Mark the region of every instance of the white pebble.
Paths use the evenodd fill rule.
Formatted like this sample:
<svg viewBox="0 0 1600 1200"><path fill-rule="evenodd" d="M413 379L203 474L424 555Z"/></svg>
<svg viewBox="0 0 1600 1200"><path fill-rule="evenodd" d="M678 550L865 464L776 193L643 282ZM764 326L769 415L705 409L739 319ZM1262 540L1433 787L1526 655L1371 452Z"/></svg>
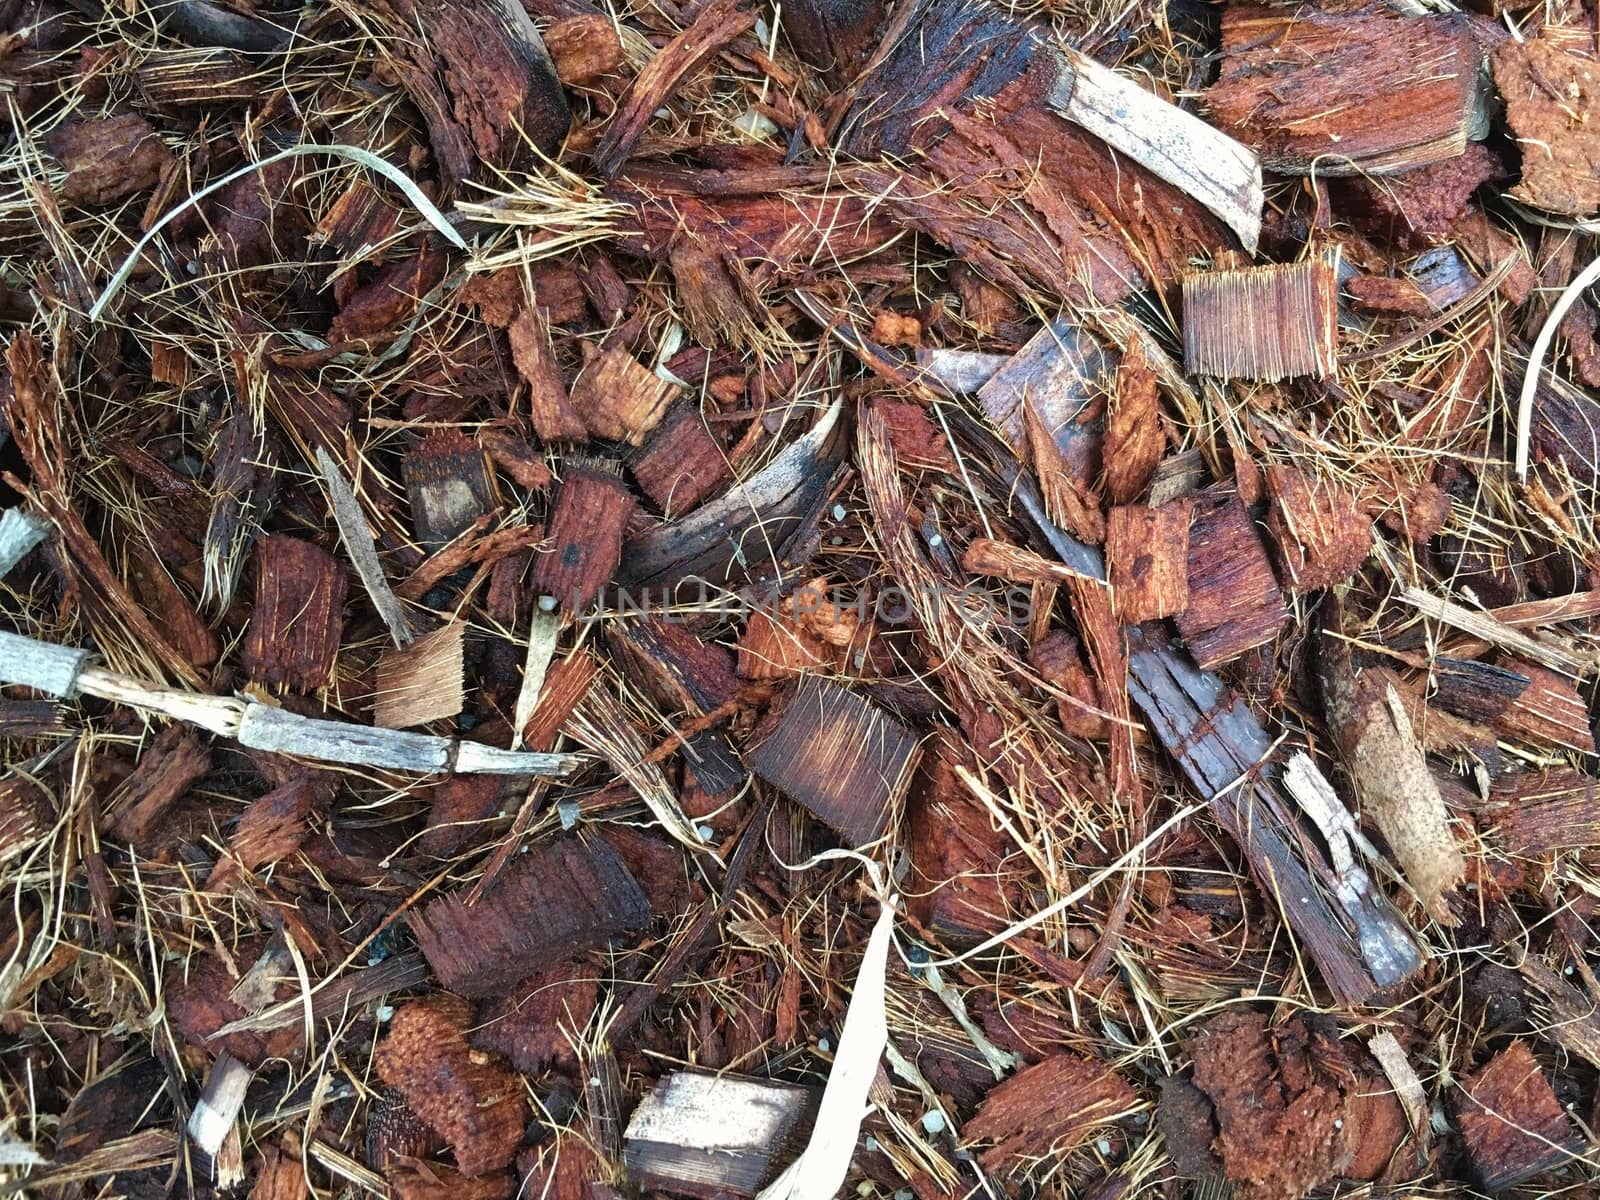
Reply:
<svg viewBox="0 0 1600 1200"><path fill-rule="evenodd" d="M925 1131L930 1134L937 1134L943 1131L946 1126L944 1115L938 1110L930 1110L922 1115L921 1123Z"/></svg>

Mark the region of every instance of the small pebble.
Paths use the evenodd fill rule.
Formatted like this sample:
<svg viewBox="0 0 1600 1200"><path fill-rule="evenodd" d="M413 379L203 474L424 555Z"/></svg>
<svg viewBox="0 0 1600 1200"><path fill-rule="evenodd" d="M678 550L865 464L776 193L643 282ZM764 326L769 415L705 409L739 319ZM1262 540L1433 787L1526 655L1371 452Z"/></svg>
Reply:
<svg viewBox="0 0 1600 1200"><path fill-rule="evenodd" d="M845 507L841 504L835 504L832 510L832 514L835 521L843 521L847 515Z"/></svg>
<svg viewBox="0 0 1600 1200"><path fill-rule="evenodd" d="M831 1051L831 1042L826 1038L819 1038L817 1044L818 1052L827 1053Z"/></svg>
<svg viewBox="0 0 1600 1200"><path fill-rule="evenodd" d="M1111 1144L1109 1139L1103 1137L1096 1140L1096 1150L1103 1156L1109 1156L1111 1149Z"/></svg>
<svg viewBox="0 0 1600 1200"><path fill-rule="evenodd" d="M702 824L696 827L697 834L702 841L710 841L714 835L714 830L710 825Z"/></svg>
<svg viewBox="0 0 1600 1200"><path fill-rule="evenodd" d="M942 1132L947 1125L943 1113L938 1110L930 1110L922 1115L921 1123L925 1131L930 1134L936 1134Z"/></svg>
<svg viewBox="0 0 1600 1200"><path fill-rule="evenodd" d="M395 1010L393 1006L389 1005L380 1005L376 1011L376 1017L381 1022L387 1022L394 1016Z"/></svg>
<svg viewBox="0 0 1600 1200"><path fill-rule="evenodd" d="M563 831L570 831L578 822L580 811L580 805L576 800L564 799L558 803L558 811Z"/></svg>

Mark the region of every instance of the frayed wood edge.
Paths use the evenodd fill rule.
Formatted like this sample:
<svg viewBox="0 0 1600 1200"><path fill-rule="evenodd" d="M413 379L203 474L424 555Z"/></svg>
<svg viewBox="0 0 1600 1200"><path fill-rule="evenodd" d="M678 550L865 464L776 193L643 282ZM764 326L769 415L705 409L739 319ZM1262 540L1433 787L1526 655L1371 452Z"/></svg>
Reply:
<svg viewBox="0 0 1600 1200"><path fill-rule="evenodd" d="M1489 613L1476 611L1436 596L1420 588L1408 586L1401 590L1401 599L1425 617L1434 619L1497 647L1518 653L1545 667L1575 679L1583 676L1597 663L1595 658L1580 658L1546 642L1535 639L1504 623Z"/></svg>
<svg viewBox="0 0 1600 1200"><path fill-rule="evenodd" d="M1047 48L1062 61L1057 78L1045 100L1056 112L1125 154L1205 206L1235 232L1246 251L1254 253L1259 239L1264 198L1261 164L1252 150L1201 120L1072 48L1055 46Z"/></svg>

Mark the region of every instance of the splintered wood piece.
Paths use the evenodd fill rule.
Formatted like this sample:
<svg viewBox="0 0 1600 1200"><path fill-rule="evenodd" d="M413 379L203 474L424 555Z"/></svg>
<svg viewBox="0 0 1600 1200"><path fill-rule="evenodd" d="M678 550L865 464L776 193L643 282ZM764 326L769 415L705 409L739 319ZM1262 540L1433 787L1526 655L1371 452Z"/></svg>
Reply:
<svg viewBox="0 0 1600 1200"><path fill-rule="evenodd" d="M679 1070L664 1076L636 1107L625 1130L622 1159L634 1183L700 1197L754 1196L801 1147L819 1100L813 1089L778 1082Z"/></svg>
<svg viewBox="0 0 1600 1200"><path fill-rule="evenodd" d="M1498 819L1501 840L1510 853L1529 856L1600 845L1600 779L1568 768L1559 768L1532 775L1518 775L1497 780L1489 796L1494 806L1489 819Z"/></svg>
<svg viewBox="0 0 1600 1200"><path fill-rule="evenodd" d="M1564 1165L1582 1152L1583 1144L1527 1044L1519 1039L1492 1058L1482 1069L1462 1080L1456 1106L1459 1126L1476 1175L1484 1189L1497 1192L1543 1171Z"/></svg>
<svg viewBox="0 0 1600 1200"><path fill-rule="evenodd" d="M1523 739L1533 743L1554 745L1586 754L1595 754L1595 744L1586 703L1572 680L1566 676L1526 662L1508 659L1505 665L1528 678L1528 684L1493 723L1496 731L1505 737Z"/></svg>
<svg viewBox="0 0 1600 1200"><path fill-rule="evenodd" d="M440 897L407 918L425 956L445 987L465 996L499 996L519 980L557 961L564 961L606 944L614 937L647 927L651 914L646 897L613 848L601 838L589 842L566 838L517 857L477 904L469 905L456 894Z"/></svg>
<svg viewBox="0 0 1600 1200"><path fill-rule="evenodd" d="M505 1168L512 1161L520 1144L527 1114L522 1080L493 1057L473 1049L467 1038L473 1022L473 1006L456 996L437 994L400 1006L389 1022L388 1031L375 1048L373 1063L380 1080L400 1093L409 1109L440 1134L451 1149L462 1174L470 1178Z"/></svg>
<svg viewBox="0 0 1600 1200"><path fill-rule="evenodd" d="M1064 116L1206 206L1235 232L1246 251L1254 252L1260 234L1264 197L1261 165L1254 152L1193 114L1177 107L1131 80L1068 46L1052 47L1063 62L1047 101Z"/></svg>
<svg viewBox="0 0 1600 1200"><path fill-rule="evenodd" d="M1489 55L1494 82L1506 106L1506 122L1523 148L1521 181L1508 194L1537 208L1570 216L1586 217L1600 209L1600 130L1600 62L1595 55L1593 42L1578 29L1546 26L1537 38L1503 40Z"/></svg>
<svg viewBox="0 0 1600 1200"><path fill-rule="evenodd" d="M1398 693L1387 675L1379 670L1357 671L1348 644L1335 630L1323 636L1319 673L1328 726L1364 812L1370 813L1393 850L1405 876L1423 904L1437 919L1451 919L1443 896L1465 876L1466 864L1452 832L1449 813Z"/></svg>
<svg viewBox="0 0 1600 1200"><path fill-rule="evenodd" d="M1035 644L1030 654L1030 662L1047 682L1065 692L1066 696L1057 698L1058 715L1064 729L1075 736L1093 740L1105 740L1109 735L1109 726L1105 716L1099 687L1087 667L1078 641L1063 631L1054 630Z"/></svg>
<svg viewBox="0 0 1600 1200"><path fill-rule="evenodd" d="M143 849L148 848L167 812L211 767L210 749L190 731L178 724L166 728L145 752L131 773L111 794L105 808L105 816L114 835Z"/></svg>
<svg viewBox="0 0 1600 1200"><path fill-rule="evenodd" d="M1273 640L1289 615L1270 563L1248 512L1236 497L1196 499L1189 535L1188 577L1189 603L1174 619L1197 663L1206 670L1228 661L1247 650Z"/></svg>
<svg viewBox="0 0 1600 1200"><path fill-rule="evenodd" d="M241 815L229 839L227 854L218 860L206 882L206 890L216 890L236 876L239 870L247 872L287 857L298 849L307 832L307 822L312 812L326 804L333 791L333 783L326 776L304 771L251 802Z"/></svg>
<svg viewBox="0 0 1600 1200"><path fill-rule="evenodd" d="M731 476L732 468L726 451L707 429L698 411L689 403L673 404L662 422L643 443L641 449L630 457L629 466L640 487L670 521L691 509Z"/></svg>
<svg viewBox="0 0 1600 1200"><path fill-rule="evenodd" d="M978 389L978 400L985 414L1018 454L1027 452L1028 435L1023 408L1032 405L1057 443L1067 466L1079 479L1091 479L1098 464L1103 422L1095 422L1096 381L1109 365L1105 350L1085 332L1061 317L1040 330Z"/></svg>
<svg viewBox="0 0 1600 1200"><path fill-rule="evenodd" d="M1211 811L1245 854L1257 885L1297 934L1331 991L1345 1003L1358 1003L1419 971L1424 960L1412 930L1379 893L1358 888L1341 889L1336 901L1314 881L1331 874L1331 865L1304 828L1287 815L1270 780L1275 769L1268 760L1274 744L1253 713L1213 675L1196 669L1169 645L1156 626L1129 628L1129 695L1198 793L1211 799Z"/></svg>
<svg viewBox="0 0 1600 1200"><path fill-rule="evenodd" d="M569 717L586 696L600 669L594 659L586 650L578 650L552 664L547 671L537 697L522 731L523 740L529 749L539 751L549 750Z"/></svg>
<svg viewBox="0 0 1600 1200"><path fill-rule="evenodd" d="M1330 257L1313 257L1299 262L1188 273L1181 279L1185 368L1190 374L1271 382L1299 376L1327 377L1337 369L1337 251Z"/></svg>
<svg viewBox="0 0 1600 1200"><path fill-rule="evenodd" d="M244 664L253 682L303 693L323 688L330 681L341 640L348 579L345 567L319 546L287 535L272 534L258 540L255 603L243 650Z"/></svg>
<svg viewBox="0 0 1600 1200"><path fill-rule="evenodd" d="M1025 402L1022 410L1029 448L1046 511L1050 518L1063 528L1085 542L1097 544L1104 539L1104 522L1099 498L1086 481L1086 464L1075 470L1069 463L1054 433L1034 405Z"/></svg>
<svg viewBox="0 0 1600 1200"><path fill-rule="evenodd" d="M1268 170L1292 174L1343 175L1397 171L1461 155L1480 118L1474 107L1479 54L1467 21L1435 15L1404 17L1380 11L1369 13L1271 9L1231 3L1222 16L1222 65L1217 82L1204 93L1205 104L1221 128L1255 149Z"/></svg>
<svg viewBox="0 0 1600 1200"><path fill-rule="evenodd" d="M416 537L428 549L437 550L470 527L499 504L494 481L484 449L454 428L433 431L402 459L402 475L410 503Z"/></svg>
<svg viewBox="0 0 1600 1200"><path fill-rule="evenodd" d="M1430 674L1432 690L1428 698L1430 703L1454 715L1473 722L1488 722L1498 717L1529 687L1531 679L1523 673L1472 659L1460 659L1439 656L1432 658Z"/></svg>
<svg viewBox="0 0 1600 1200"><path fill-rule="evenodd" d="M1000 541L987 538L974 538L962 556L962 569L971 573L991 576L1013 582L1032 583L1065 582L1080 578L1075 571L1061 562L1045 558L1031 551Z"/></svg>
<svg viewBox="0 0 1600 1200"><path fill-rule="evenodd" d="M590 459L573 457L565 463L548 522L549 545L536 556L530 581L536 595L554 598L557 607L570 613L583 610L611 580L621 559L624 530L636 504L632 495L614 470Z"/></svg>
<svg viewBox="0 0 1600 1200"><path fill-rule="evenodd" d="M788 699L766 736L746 757L753 771L788 794L837 831L850 848L859 848L880 838L909 783L917 754L917 738L875 704L838 684L809 675Z"/></svg>
<svg viewBox="0 0 1600 1200"><path fill-rule="evenodd" d="M1288 589L1296 593L1334 586L1349 581L1370 553L1373 535L1371 518L1362 512L1354 495L1338 484L1286 466L1270 466L1265 473L1272 502L1267 524L1276 542Z"/></svg>
<svg viewBox="0 0 1600 1200"><path fill-rule="evenodd" d="M465 622L453 621L399 648L386 648L379 656L376 668L377 691L374 699L373 720L378 727L397 729L407 728L459 714L464 703Z"/></svg>
<svg viewBox="0 0 1600 1200"><path fill-rule="evenodd" d="M646 437L663 419L670 403L678 392L677 385L658 376L621 347L613 346L602 352L585 367L574 382L571 393L571 402L593 436L626 442L635 447L642 446Z"/></svg>
<svg viewBox="0 0 1600 1200"><path fill-rule="evenodd" d="M905 894L912 911L919 921L951 944L982 940L1003 928L1022 899L1020 885L1003 874L1005 859L1020 852L960 780L956 767L978 768L976 759L954 731L944 728L937 731L919 765L908 796L908 849L914 883L907 883Z"/></svg>
<svg viewBox="0 0 1600 1200"><path fill-rule="evenodd" d="M26 851L52 828L54 817L54 807L47 792L33 779L23 774L12 774L0 780L0 864Z"/></svg>
<svg viewBox="0 0 1600 1200"><path fill-rule="evenodd" d="M187 1125L188 1135L205 1154L215 1159L225 1139L234 1128L234 1124L243 1106L253 1073L250 1067L223 1050L212 1064L200 1097L191 1112Z"/></svg>
<svg viewBox="0 0 1600 1200"><path fill-rule="evenodd" d="M1160 416L1157 375L1149 366L1143 340L1134 338L1117 369L1109 407L1103 452L1107 498L1114 504L1130 504L1137 500L1150 482L1166 450L1167 440Z"/></svg>
<svg viewBox="0 0 1600 1200"><path fill-rule="evenodd" d="M1179 614L1189 608L1189 554L1192 505L1184 499L1157 507L1129 506L1113 508L1109 514L1105 550L1113 607L1118 620L1129 625Z"/></svg>
<svg viewBox="0 0 1600 1200"><path fill-rule="evenodd" d="M584 423L571 402L551 345L549 328L538 309L530 304L522 308L508 326L507 333L515 366L529 387L529 418L534 430L543 441L582 440L588 435Z"/></svg>
<svg viewBox="0 0 1600 1200"><path fill-rule="evenodd" d="M740 11L741 0L713 0L702 7L691 24L655 53L630 86L591 157L595 167L605 175L614 175L622 166L653 115L671 100L679 82L707 59L754 25L757 16L751 11Z"/></svg>
<svg viewBox="0 0 1600 1200"><path fill-rule="evenodd" d="M1046 1154L1069 1152L1094 1137L1099 1128L1114 1122L1138 1102L1137 1094L1112 1066L1069 1052L1058 1052L995 1086L963 1130L967 1138L989 1140L997 1143L980 1154L980 1162L990 1170Z"/></svg>
<svg viewBox="0 0 1600 1200"><path fill-rule="evenodd" d="M479 173L478 163L501 169L536 160L529 147L546 156L554 154L568 131L571 117L567 99L533 20L516 0L487 0L463 5L441 0L380 0L376 12L390 18L388 39L394 48L390 67L427 123L429 141L444 176L455 182Z"/></svg>
<svg viewBox="0 0 1600 1200"><path fill-rule="evenodd" d="M249 1194L249 1200L301 1200L312 1192L308 1186L298 1140L291 1134L285 1134L282 1146L268 1145L262 1148L256 1179Z"/></svg>

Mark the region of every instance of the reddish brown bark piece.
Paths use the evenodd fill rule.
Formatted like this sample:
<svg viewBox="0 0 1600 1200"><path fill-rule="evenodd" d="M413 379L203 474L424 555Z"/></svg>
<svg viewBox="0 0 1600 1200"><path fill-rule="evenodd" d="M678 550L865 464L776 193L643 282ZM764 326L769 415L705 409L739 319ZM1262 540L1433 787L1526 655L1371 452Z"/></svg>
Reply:
<svg viewBox="0 0 1600 1200"><path fill-rule="evenodd" d="M1487 820L1498 823L1500 840L1509 852L1520 855L1535 855L1600 845L1600 779L1568 768L1559 768L1532 775L1518 775L1498 780L1490 794L1493 806Z"/></svg>
<svg viewBox="0 0 1600 1200"><path fill-rule="evenodd" d="M214 1036L220 1028L248 1015L229 995L240 981L215 954L196 954L168 969L163 986L167 1017L174 1031L188 1044L213 1056L224 1051L251 1067L260 1067L273 1058L298 1059L304 1047L304 1029L288 1026L265 1030L240 1030L218 1037ZM263 949L259 941L233 947L233 953L240 962L248 962ZM296 989L287 981L276 988L272 999L281 1001Z"/></svg>
<svg viewBox="0 0 1600 1200"><path fill-rule="evenodd" d="M551 61L531 21L521 7L502 0L384 0L378 9L390 19L393 69L426 122L434 154L448 179L459 181L473 174L479 162L502 168L527 159L528 142L549 156L569 131L570 110Z"/></svg>
<svg viewBox="0 0 1600 1200"><path fill-rule="evenodd" d="M467 1040L473 1017L471 1004L455 996L439 994L401 1006L391 1019L388 1032L375 1048L374 1063L379 1079L400 1092L409 1108L446 1140L463 1175L470 1178L501 1170L512 1162L521 1139L527 1114L521 1081L493 1057L474 1051Z"/></svg>
<svg viewBox="0 0 1600 1200"><path fill-rule="evenodd" d="M1495 730L1503 736L1526 740L1537 745L1556 746L1591 755L1595 752L1593 732L1590 726L1587 706L1574 681L1566 676L1526 662L1508 660L1500 664L1528 677L1529 684L1493 723Z"/></svg>
<svg viewBox="0 0 1600 1200"><path fill-rule="evenodd" d="M1114 611L1119 621L1130 625L1174 615L1189 608L1189 556L1192 504L1182 500L1157 507L1128 506L1111 509L1108 520L1105 550Z"/></svg>
<svg viewBox="0 0 1600 1200"><path fill-rule="evenodd" d="M1235 4L1225 10L1222 21L1222 65L1218 81L1203 94L1211 116L1222 129L1258 151L1265 166L1279 172L1349 174L1354 166L1369 171L1407 168L1459 155L1465 147L1479 55L1464 21L1395 15L1271 9Z"/></svg>
<svg viewBox="0 0 1600 1200"><path fill-rule="evenodd" d="M386 1174L395 1200L508 1200L517 1190L516 1178L509 1169L471 1178L441 1163L411 1160L394 1164Z"/></svg>
<svg viewBox="0 0 1600 1200"><path fill-rule="evenodd" d="M680 79L752 26L756 20L754 12L740 11L741 0L713 0L702 7L692 23L653 56L631 85L602 140L591 155L596 168L607 175L616 174L655 112L670 101Z"/></svg>
<svg viewBox="0 0 1600 1200"><path fill-rule="evenodd" d="M881 415L900 466L910 468L955 471L956 464L945 435L928 416L926 410L918 404L880 396L872 400L872 408Z"/></svg>
<svg viewBox="0 0 1600 1200"><path fill-rule="evenodd" d="M567 460L548 523L549 546L536 556L530 581L536 595L554 597L558 606L574 612L585 608L611 580L620 560L624 531L636 504L624 483L612 469L584 460Z"/></svg>
<svg viewBox="0 0 1600 1200"><path fill-rule="evenodd" d="M1435 311L1433 303L1419 285L1409 279L1377 275L1360 275L1347 281L1343 289L1356 301L1356 307L1362 311L1376 314L1427 317Z"/></svg>
<svg viewBox="0 0 1600 1200"><path fill-rule="evenodd" d="M909 833L908 844L914 882L908 883L906 893L912 912L922 924L948 942L979 940L1003 928L1022 899L1020 886L1004 873L1004 861L1018 851L956 775L958 765L976 772L977 762L955 733L947 729L936 735L921 761L908 796Z"/></svg>
<svg viewBox="0 0 1600 1200"><path fill-rule="evenodd" d="M148 121L132 112L115 116L81 121L60 126L49 135L49 149L68 171L59 193L69 203L91 206L112 204L153 188L174 158Z"/></svg>
<svg viewBox="0 0 1600 1200"><path fill-rule="evenodd" d="M1372 520L1359 508L1356 497L1340 485L1290 467L1272 466L1265 472L1272 499L1267 525L1276 542L1287 588L1292 592L1302 592L1342 584L1353 576L1372 550Z"/></svg>
<svg viewBox="0 0 1600 1200"><path fill-rule="evenodd" d="M1484 273L1498 269L1504 261L1511 258L1512 264L1497 290L1512 306L1522 306L1539 284L1538 276L1530 264L1520 241L1495 224L1482 210L1474 207L1452 226L1450 233L1457 247L1468 255Z"/></svg>
<svg viewBox="0 0 1600 1200"><path fill-rule="evenodd" d="M1482 1069L1462 1080L1456 1105L1459 1125L1473 1168L1485 1190L1497 1191L1541 1172L1568 1163L1584 1146L1525 1041L1519 1040L1490 1060Z"/></svg>
<svg viewBox="0 0 1600 1200"><path fill-rule="evenodd" d="M1064 1154L1092 1139L1099 1128L1119 1116L1137 1102L1137 1094L1111 1066L1071 1053L1057 1053L994 1087L965 1128L966 1137L993 1141L997 1144L979 1154L980 1162L989 1169L1021 1165L1019 1160L1049 1154Z"/></svg>
<svg viewBox="0 0 1600 1200"><path fill-rule="evenodd" d="M1271 641L1289 616L1267 556L1249 514L1235 497L1201 499L1197 501L1191 526L1188 563L1189 605L1174 619L1198 665L1208 670L1254 647Z"/></svg>
<svg viewBox="0 0 1600 1200"><path fill-rule="evenodd" d="M1337 1177L1369 1178L1380 1172L1408 1133L1404 1113L1370 1056L1339 1036L1332 1023L1297 1017L1272 1030L1264 1015L1235 1009L1209 1021L1189 1044L1196 1085L1212 1100L1218 1132L1213 1144L1241 1200L1291 1200Z"/></svg>
<svg viewBox="0 0 1600 1200"><path fill-rule="evenodd" d="M354 291L343 303L328 332L328 342L338 345L371 341L399 334L403 325L418 315L425 301L443 279L447 264L445 255L437 249L425 246L421 251L382 269L371 283Z"/></svg>
<svg viewBox="0 0 1600 1200"><path fill-rule="evenodd" d="M917 8L914 36L896 37L859 84L840 139L841 150L860 159L891 157L894 165L864 167L859 178L865 194L878 197L899 223L925 232L992 281L1015 293L1040 290L1115 304L1145 281L1171 283L1191 259L1220 249L1229 241L1222 225L1197 202L1059 115L1046 99L1062 67L1038 27L1001 9L953 0L933 0Z"/></svg>
<svg viewBox="0 0 1600 1200"><path fill-rule="evenodd" d="M317 690L329 683L340 645L348 580L346 567L326 551L307 541L276 533L262 538L257 545L255 602L244 646L244 663L251 679L258 684L304 693Z"/></svg>
<svg viewBox="0 0 1600 1200"><path fill-rule="evenodd" d="M1107 498L1114 504L1130 504L1142 494L1165 452L1167 440L1160 418L1157 378L1147 364L1143 342L1132 342L1117 369L1108 415L1103 452Z"/></svg>
<svg viewBox="0 0 1600 1200"><path fill-rule="evenodd" d="M287 857L298 849L306 834L309 816L330 800L336 783L329 776L305 771L251 802L241 815L229 839L227 854L218 861L207 880L207 889L214 889L234 878L241 869L247 872Z"/></svg>
<svg viewBox="0 0 1600 1200"><path fill-rule="evenodd" d="M478 441L497 467L508 475L520 486L531 491L541 491L549 486L552 476L540 449L529 441L503 429L490 428L480 432Z"/></svg>
<svg viewBox="0 0 1600 1200"><path fill-rule="evenodd" d="M551 345L548 325L536 308L526 307L511 320L507 331L515 367L529 386L530 420L536 433L543 441L582 440L588 435L583 421L572 405Z"/></svg>
<svg viewBox="0 0 1600 1200"><path fill-rule="evenodd" d="M1104 716L1100 688L1087 667L1078 640L1062 631L1056 630L1050 632L1031 649L1030 662L1046 681L1066 692L1068 696L1057 699L1057 711L1063 728L1074 736L1101 741L1109 736L1109 727Z"/></svg>
<svg viewBox="0 0 1600 1200"><path fill-rule="evenodd" d="M503 995L520 980L553 962L567 960L603 945L618 935L646 927L651 915L646 897L613 848L603 840L564 839L517 857L478 903L470 905L456 893L435 899L408 918L424 955L444 986L457 993L474 997Z"/></svg>
<svg viewBox="0 0 1600 1200"><path fill-rule="evenodd" d="M523 732L525 745L532 750L545 751L551 749L561 728L587 693L599 669L593 657L586 651L579 651L554 663L547 672L537 703Z"/></svg>
<svg viewBox="0 0 1600 1200"><path fill-rule="evenodd" d="M537 1076L553 1066L567 1073L575 1072L579 1060L573 1045L581 1045L584 1032L595 1011L598 995L595 966L582 961L554 967L530 976L516 984L504 998L486 1000L479 1005L471 1038L472 1046L504 1055L519 1072Z"/></svg>
<svg viewBox="0 0 1600 1200"><path fill-rule="evenodd" d="M835 830L849 847L857 848L878 839L908 785L917 752L917 738L873 702L839 685L809 675L789 698L762 741L747 753L750 767L764 779L785 791Z"/></svg>
<svg viewBox="0 0 1600 1200"><path fill-rule="evenodd" d="M1319 257L1296 263L1192 273L1183 277L1183 328L1185 369L1194 374L1267 381L1303 376L1325 377L1337 369L1337 276L1333 264Z"/></svg>
<svg viewBox="0 0 1600 1200"><path fill-rule="evenodd" d="M1423 249L1433 240L1447 237L1453 224L1465 214L1472 195L1482 184L1501 177L1504 167L1494 152L1480 143L1471 143L1461 155L1394 175L1350 179L1341 185L1340 192L1351 200L1359 226L1367 233L1404 248Z"/></svg>
<svg viewBox="0 0 1600 1200"><path fill-rule="evenodd" d="M1522 150L1522 179L1509 194L1535 207L1572 216L1588 216L1600 209L1600 77L1600 63L1594 55L1592 40L1575 28L1570 31L1551 30L1534 39L1505 41L1489 55L1494 81L1506 106L1506 119Z"/></svg>
<svg viewBox="0 0 1600 1200"><path fill-rule="evenodd" d="M827 669L842 665L844 654L860 627L858 610L834 601L828 579L821 578L803 583L793 594L752 608L738 643L736 670L741 678L762 680L785 679L820 668Z"/></svg>
<svg viewBox="0 0 1600 1200"><path fill-rule="evenodd" d="M145 752L132 772L110 796L105 811L114 835L148 852L160 839L158 830L169 809L211 768L210 749L185 726L171 725L163 731Z"/></svg>
<svg viewBox="0 0 1600 1200"><path fill-rule="evenodd" d="M579 14L556 21L544 31L544 41L554 63L557 75L565 86L572 87L581 85L618 71L626 63L624 49L612 16L599 12Z"/></svg>
<svg viewBox="0 0 1600 1200"><path fill-rule="evenodd" d="M678 390L675 385L659 377L622 348L614 346L603 351L585 367L573 384L571 403L594 436L614 440L623 440L636 447L643 445L645 436L663 420L668 405Z"/></svg>
<svg viewBox="0 0 1600 1200"><path fill-rule="evenodd" d="M304 1200L310 1193L297 1141L291 1133L278 1145L268 1145L262 1148L255 1181L249 1193L249 1200Z"/></svg>
<svg viewBox="0 0 1600 1200"><path fill-rule="evenodd" d="M689 403L674 404L662 422L629 460L631 470L640 487L670 521L693 508L731 475L731 466L726 450L708 430L699 412Z"/></svg>
<svg viewBox="0 0 1600 1200"><path fill-rule="evenodd" d="M471 527L475 521L498 505L498 498L486 454L478 444L455 429L434 430L402 459L402 477L408 494L416 537L427 549L437 549Z"/></svg>

